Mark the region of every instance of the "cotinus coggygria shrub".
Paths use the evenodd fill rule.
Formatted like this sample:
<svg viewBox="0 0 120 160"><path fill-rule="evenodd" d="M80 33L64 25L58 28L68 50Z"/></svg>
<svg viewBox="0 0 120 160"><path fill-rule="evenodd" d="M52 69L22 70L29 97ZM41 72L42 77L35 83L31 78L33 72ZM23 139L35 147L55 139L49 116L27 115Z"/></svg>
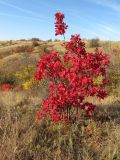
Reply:
<svg viewBox="0 0 120 160"><path fill-rule="evenodd" d="M102 53L102 51L96 50L95 53L90 53L86 51L85 44L81 39L79 34L75 34L77 35L72 35L69 41L63 44L66 50L63 56L61 56L56 52L49 53L48 55L43 55L39 61L37 67L37 72L35 75L35 79L40 80L44 78L48 79L49 83L48 89L49 93L48 97L42 101L42 106L41 110L37 114L37 119L43 119L49 116L55 122L72 122L75 118L80 116L81 110L84 110L87 115L91 116L96 106L93 104L85 101L85 98L89 96L93 97L97 97L103 100L107 95L105 88L105 86L108 82L106 74L106 69L109 65L109 59L108 55ZM66 28L67 30L67 25L63 22L64 14L60 13L56 13L55 16L58 22L55 23L56 30L55 33L57 35L64 35ZM98 77L102 77L100 83L95 83L95 81Z"/></svg>

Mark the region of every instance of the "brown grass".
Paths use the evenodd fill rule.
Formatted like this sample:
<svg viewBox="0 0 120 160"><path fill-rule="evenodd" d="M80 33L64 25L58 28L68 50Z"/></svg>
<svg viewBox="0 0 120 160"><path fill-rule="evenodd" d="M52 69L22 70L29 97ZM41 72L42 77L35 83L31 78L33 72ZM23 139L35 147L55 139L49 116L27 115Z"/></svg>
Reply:
<svg viewBox="0 0 120 160"><path fill-rule="evenodd" d="M116 97L110 97L106 98L104 102L98 102L96 99L96 104L98 105L98 109L95 116L91 119L87 119L83 122L81 118L81 123L76 124L72 125L67 125L53 124L49 121L45 121L42 123L35 121L35 113L40 107L41 100L41 96L33 96L31 92L22 92L11 91L7 92L0 92L0 159L3 160L63 160L63 159L67 160L71 159L80 160L114 160L112 159L120 160L120 128L119 124L120 104L120 98ZM105 115L104 109L107 105L107 112Z"/></svg>
<svg viewBox="0 0 120 160"><path fill-rule="evenodd" d="M87 98L88 101L93 102L98 106L93 117L91 118L85 117L80 119L80 122L75 124L70 125L58 124L54 124L48 120L41 122L36 121L35 116L36 111L40 109L41 105L42 98L46 96L46 92L44 86L43 89L36 89L28 91L19 90L15 90L6 92L4 91L0 91L0 160L119 160L120 158L120 96L111 92L109 96L103 101L99 101L96 99ZM0 64L1 78L4 73L10 74L14 74L18 70L19 66L25 64L27 58L22 54L24 53L18 54L9 53L9 49L13 48L20 45L32 45L32 41L16 41L10 46L8 42L2 42L0 46L0 58L1 56ZM64 50L60 44L62 42L39 42L39 46L35 47L34 52L29 56L31 59L30 63L35 63L40 58L41 54L45 51L48 53L53 50L60 51L61 55ZM106 42L100 42L103 50L110 51L110 55L115 68L115 62L119 57L119 55L113 55L112 50L115 45L119 45L119 43L111 42L108 44L103 44ZM94 48L88 48L90 52L96 49ZM114 89L118 91L118 86ZM26 60L24 62L20 60Z"/></svg>

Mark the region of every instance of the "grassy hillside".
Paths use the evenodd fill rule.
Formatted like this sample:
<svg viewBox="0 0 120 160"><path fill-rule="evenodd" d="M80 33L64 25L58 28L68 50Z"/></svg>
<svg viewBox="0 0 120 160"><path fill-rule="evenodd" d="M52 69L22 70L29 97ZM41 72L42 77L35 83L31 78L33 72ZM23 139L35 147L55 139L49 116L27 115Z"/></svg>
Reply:
<svg viewBox="0 0 120 160"><path fill-rule="evenodd" d="M45 53L47 54L52 51L57 51L62 55L64 51L64 49L62 45L61 47L62 42L60 41L53 42L49 41L50 42L36 41L29 41L25 40L23 41L12 41L0 42L0 70L1 76L5 77L7 75L5 74L13 75L12 77L15 79L13 74L17 73L16 72L21 70L21 67L26 66L29 64L36 66L37 63L43 53ZM99 46L98 48L106 53L108 53L110 56L111 65L109 69L110 87L110 93L112 93L118 95L119 95L120 85L119 81L120 77L120 42L104 41L99 41ZM94 52L96 48L91 46L91 41L89 40L87 41L85 40L86 45L89 52ZM30 47L34 47L34 51L30 53L29 53L25 50L25 46ZM18 48L18 53L17 51Z"/></svg>
<svg viewBox="0 0 120 160"><path fill-rule="evenodd" d="M90 119L86 117L81 118L79 123L70 125L54 124L49 121L40 122L35 119L35 113L39 110L41 106L41 102L43 97L47 96L46 85L47 87L47 82L42 82L39 84L34 84L30 89L26 90L21 87L24 81L31 82L31 77L35 70L38 61L44 52L47 54L52 51L57 51L63 55L64 49L61 45L62 42L58 42L28 41L0 41L0 85L7 84L13 85L14 89L9 91L4 91L0 90L0 160L119 160L120 158L120 86L120 42L108 42L100 41L100 49L106 52L110 55L111 65L108 71L110 82L108 87L109 95L105 100L101 101L94 99L88 98L89 102L94 102L97 106L94 116ZM86 41L87 50L90 52L94 51L97 47L90 47L90 41ZM16 77L16 73L22 73L22 80ZM24 68L28 66L31 65L31 69L26 71ZM28 49L34 48L32 52ZM29 76L27 75L28 71L30 73Z"/></svg>

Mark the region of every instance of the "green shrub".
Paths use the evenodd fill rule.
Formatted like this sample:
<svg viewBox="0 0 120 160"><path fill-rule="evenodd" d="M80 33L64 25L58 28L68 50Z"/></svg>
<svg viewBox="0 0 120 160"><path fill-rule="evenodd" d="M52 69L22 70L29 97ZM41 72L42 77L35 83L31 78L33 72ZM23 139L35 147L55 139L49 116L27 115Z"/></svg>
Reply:
<svg viewBox="0 0 120 160"><path fill-rule="evenodd" d="M39 45L38 41L34 40L33 42L32 40L32 46L35 47L39 46Z"/></svg>
<svg viewBox="0 0 120 160"><path fill-rule="evenodd" d="M16 85L17 83L17 79L14 74L4 73L1 72L0 75L0 84L5 84Z"/></svg>
<svg viewBox="0 0 120 160"><path fill-rule="evenodd" d="M98 47L100 47L100 42L99 38L95 38L90 40L90 44L89 44L91 48Z"/></svg>
<svg viewBox="0 0 120 160"><path fill-rule="evenodd" d="M31 41L42 41L38 38L32 38Z"/></svg>

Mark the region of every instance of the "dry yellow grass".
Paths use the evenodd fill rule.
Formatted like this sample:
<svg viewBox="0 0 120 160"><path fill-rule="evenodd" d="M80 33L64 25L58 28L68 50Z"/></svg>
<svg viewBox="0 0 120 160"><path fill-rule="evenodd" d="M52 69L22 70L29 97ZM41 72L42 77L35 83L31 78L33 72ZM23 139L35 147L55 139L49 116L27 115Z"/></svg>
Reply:
<svg viewBox="0 0 120 160"><path fill-rule="evenodd" d="M115 160L113 159L120 160L120 128L119 123L120 121L117 112L120 114L120 98L112 96L107 98L101 103L96 100L96 104L98 104L99 109L108 106L109 109L107 113L102 112L102 116L100 111L95 112L97 113L96 119L92 119L86 120L86 125L82 124L82 123L70 126L59 125L53 124L48 121L42 123L35 121L35 113L40 107L41 99L40 95L33 96L32 92L25 92L21 91L19 92L13 91L7 92L0 92L0 160L63 160L61 159L70 160L75 159L82 160ZM112 118L113 112L117 119Z"/></svg>
<svg viewBox="0 0 120 160"><path fill-rule="evenodd" d="M119 160L120 158L120 96L111 94L104 101L99 101L94 98L87 98L87 100L94 103L98 106L92 119L81 119L81 122L77 124L67 125L54 124L48 120L41 123L41 122L36 121L35 116L36 111L40 109L41 105L42 98L46 96L46 92L44 89L40 89L40 90L36 88L35 90L27 91L0 91L0 160ZM24 45L28 44L31 45L31 41L27 42L17 41L11 47L7 42L6 46L0 46L0 55L2 54L2 59L0 59L0 71L13 74L18 70L19 65L19 61L21 65L25 64L21 61L23 55L22 53L16 54L9 53L10 49L24 44ZM52 49L58 51L62 54L64 50L61 46L61 42L39 42L39 46L35 47L34 52L30 56L31 60L35 61L39 59L43 51L49 53ZM103 46L102 48L106 49L110 51L115 47L116 49L120 43L110 42L110 48ZM110 54L114 63L118 56L112 55L112 51ZM91 52L95 50L95 48L87 48ZM101 41L101 46L103 43ZM116 89L118 90L118 85Z"/></svg>

